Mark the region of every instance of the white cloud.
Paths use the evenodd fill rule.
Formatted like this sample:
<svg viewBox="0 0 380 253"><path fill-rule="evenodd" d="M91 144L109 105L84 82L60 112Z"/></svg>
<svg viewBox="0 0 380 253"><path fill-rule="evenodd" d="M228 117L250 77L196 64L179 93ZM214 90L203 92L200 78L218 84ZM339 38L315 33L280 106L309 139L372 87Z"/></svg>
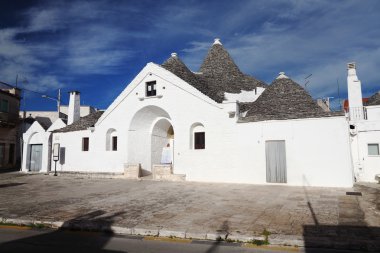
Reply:
<svg viewBox="0 0 380 253"><path fill-rule="evenodd" d="M244 23L259 20L258 24L252 23L253 29L246 28L246 32L237 31L237 36L228 35L221 40L240 68L245 72L253 75L269 83L275 78L280 71L284 71L301 84L305 82L304 78L309 74L313 73L308 89L314 97L330 96L337 93L337 78L339 80L342 96L345 96L346 88L346 63L355 60L358 64L358 73L363 83L364 95L380 89L380 76L377 71L380 61L380 47L377 43L380 39L380 29L378 25L378 16L379 4L374 1L369 1L365 4L355 1L345 1L334 4L330 1L268 1L261 7L256 3L250 3L246 5L240 5L241 11L234 11L227 14L224 22L219 22L216 32L236 29L238 27L248 27ZM193 42L182 51L187 54L183 57L186 64L197 70L207 51L204 46L211 47L212 41L199 40Z"/></svg>

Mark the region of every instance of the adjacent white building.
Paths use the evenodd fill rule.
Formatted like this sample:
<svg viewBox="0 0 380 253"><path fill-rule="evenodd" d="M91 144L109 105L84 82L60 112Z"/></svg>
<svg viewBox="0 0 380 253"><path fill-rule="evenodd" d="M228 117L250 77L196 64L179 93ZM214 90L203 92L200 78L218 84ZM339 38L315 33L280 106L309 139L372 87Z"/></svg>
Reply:
<svg viewBox="0 0 380 253"><path fill-rule="evenodd" d="M190 71L174 52L162 65L148 63L124 90L104 112L98 111L80 119L67 126L53 131L52 136L52 144L59 144L61 157L57 169L61 172L99 172L124 173L129 176L144 176L152 173L154 178L173 180L183 179L191 181L244 183L255 184L283 184L305 186L317 186L348 187L352 186L356 176L352 159L352 139L347 119L344 114L323 111L303 88L288 77L282 71L270 86L241 72L217 39L209 51L199 71L195 72ZM44 172L55 169L50 161L50 168L40 168ZM74 119L76 111L74 107L72 112Z"/></svg>
<svg viewBox="0 0 380 253"><path fill-rule="evenodd" d="M363 106L361 88L361 83L357 76L355 63L349 63L348 66L348 79L347 77L349 100L349 108L347 113L349 121L351 147L355 178L358 181L376 182L376 176L380 177L380 96L380 92L375 93L373 96L369 98L366 106Z"/></svg>

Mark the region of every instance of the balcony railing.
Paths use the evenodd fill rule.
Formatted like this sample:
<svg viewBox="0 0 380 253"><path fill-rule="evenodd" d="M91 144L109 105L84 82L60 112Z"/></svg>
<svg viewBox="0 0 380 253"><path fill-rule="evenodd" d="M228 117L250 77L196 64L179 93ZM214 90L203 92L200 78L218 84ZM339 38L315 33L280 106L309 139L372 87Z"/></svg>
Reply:
<svg viewBox="0 0 380 253"><path fill-rule="evenodd" d="M367 111L365 107L351 107L347 109L346 113L351 121L366 120L367 120Z"/></svg>

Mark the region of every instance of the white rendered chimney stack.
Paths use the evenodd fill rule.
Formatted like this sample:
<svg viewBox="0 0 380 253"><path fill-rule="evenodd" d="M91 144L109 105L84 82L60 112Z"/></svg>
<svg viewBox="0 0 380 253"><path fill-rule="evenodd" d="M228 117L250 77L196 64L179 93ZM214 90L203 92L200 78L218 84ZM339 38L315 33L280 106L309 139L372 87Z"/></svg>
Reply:
<svg viewBox="0 0 380 253"><path fill-rule="evenodd" d="M73 91L69 92L70 96L69 102L68 113L68 125L69 125L80 119L80 92L78 91Z"/></svg>
<svg viewBox="0 0 380 253"><path fill-rule="evenodd" d="M354 63L348 63L347 66L348 74L347 79L348 99L350 115L351 120L360 120L364 118L364 116L362 98L361 82L358 78L356 72L356 64Z"/></svg>

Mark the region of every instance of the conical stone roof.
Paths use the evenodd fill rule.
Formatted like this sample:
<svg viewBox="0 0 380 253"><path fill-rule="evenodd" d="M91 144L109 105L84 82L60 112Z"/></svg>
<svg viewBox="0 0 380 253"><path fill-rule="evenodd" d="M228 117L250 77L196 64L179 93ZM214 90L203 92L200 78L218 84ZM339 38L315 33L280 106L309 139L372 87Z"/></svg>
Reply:
<svg viewBox="0 0 380 253"><path fill-rule="evenodd" d="M243 90L252 90L258 87L266 87L267 85L263 82L252 77L242 73L229 54L220 43L214 43L205 58L200 68L200 71L214 89L219 89L229 93L239 93Z"/></svg>
<svg viewBox="0 0 380 253"><path fill-rule="evenodd" d="M255 102L241 104L240 108L240 112L247 111L244 119L248 121L280 120L304 118L315 118L333 116L339 115L336 113L328 112L324 112L322 108L317 105L316 103L304 88L286 76L274 80L271 85L267 88Z"/></svg>
<svg viewBox="0 0 380 253"><path fill-rule="evenodd" d="M176 54L172 54L172 56L161 65L163 67L193 86L206 95L218 103L223 103L225 93L239 93L243 90L249 91L253 90L257 87L266 87L267 85L263 82L256 79L241 72L228 53L218 40L218 43L214 43L201 65L200 72L195 74L188 69L184 63L180 60Z"/></svg>
<svg viewBox="0 0 380 253"><path fill-rule="evenodd" d="M375 94L368 98L367 106L376 105L380 105L380 91L376 92Z"/></svg>
<svg viewBox="0 0 380 253"><path fill-rule="evenodd" d="M166 60L161 66L163 67L191 85L197 89L204 94L215 100L215 101L220 103L223 101L224 95L220 96L215 93L210 89L209 88L208 84L201 75L196 74L189 70L187 67L180 59L177 55L173 53L171 57Z"/></svg>

